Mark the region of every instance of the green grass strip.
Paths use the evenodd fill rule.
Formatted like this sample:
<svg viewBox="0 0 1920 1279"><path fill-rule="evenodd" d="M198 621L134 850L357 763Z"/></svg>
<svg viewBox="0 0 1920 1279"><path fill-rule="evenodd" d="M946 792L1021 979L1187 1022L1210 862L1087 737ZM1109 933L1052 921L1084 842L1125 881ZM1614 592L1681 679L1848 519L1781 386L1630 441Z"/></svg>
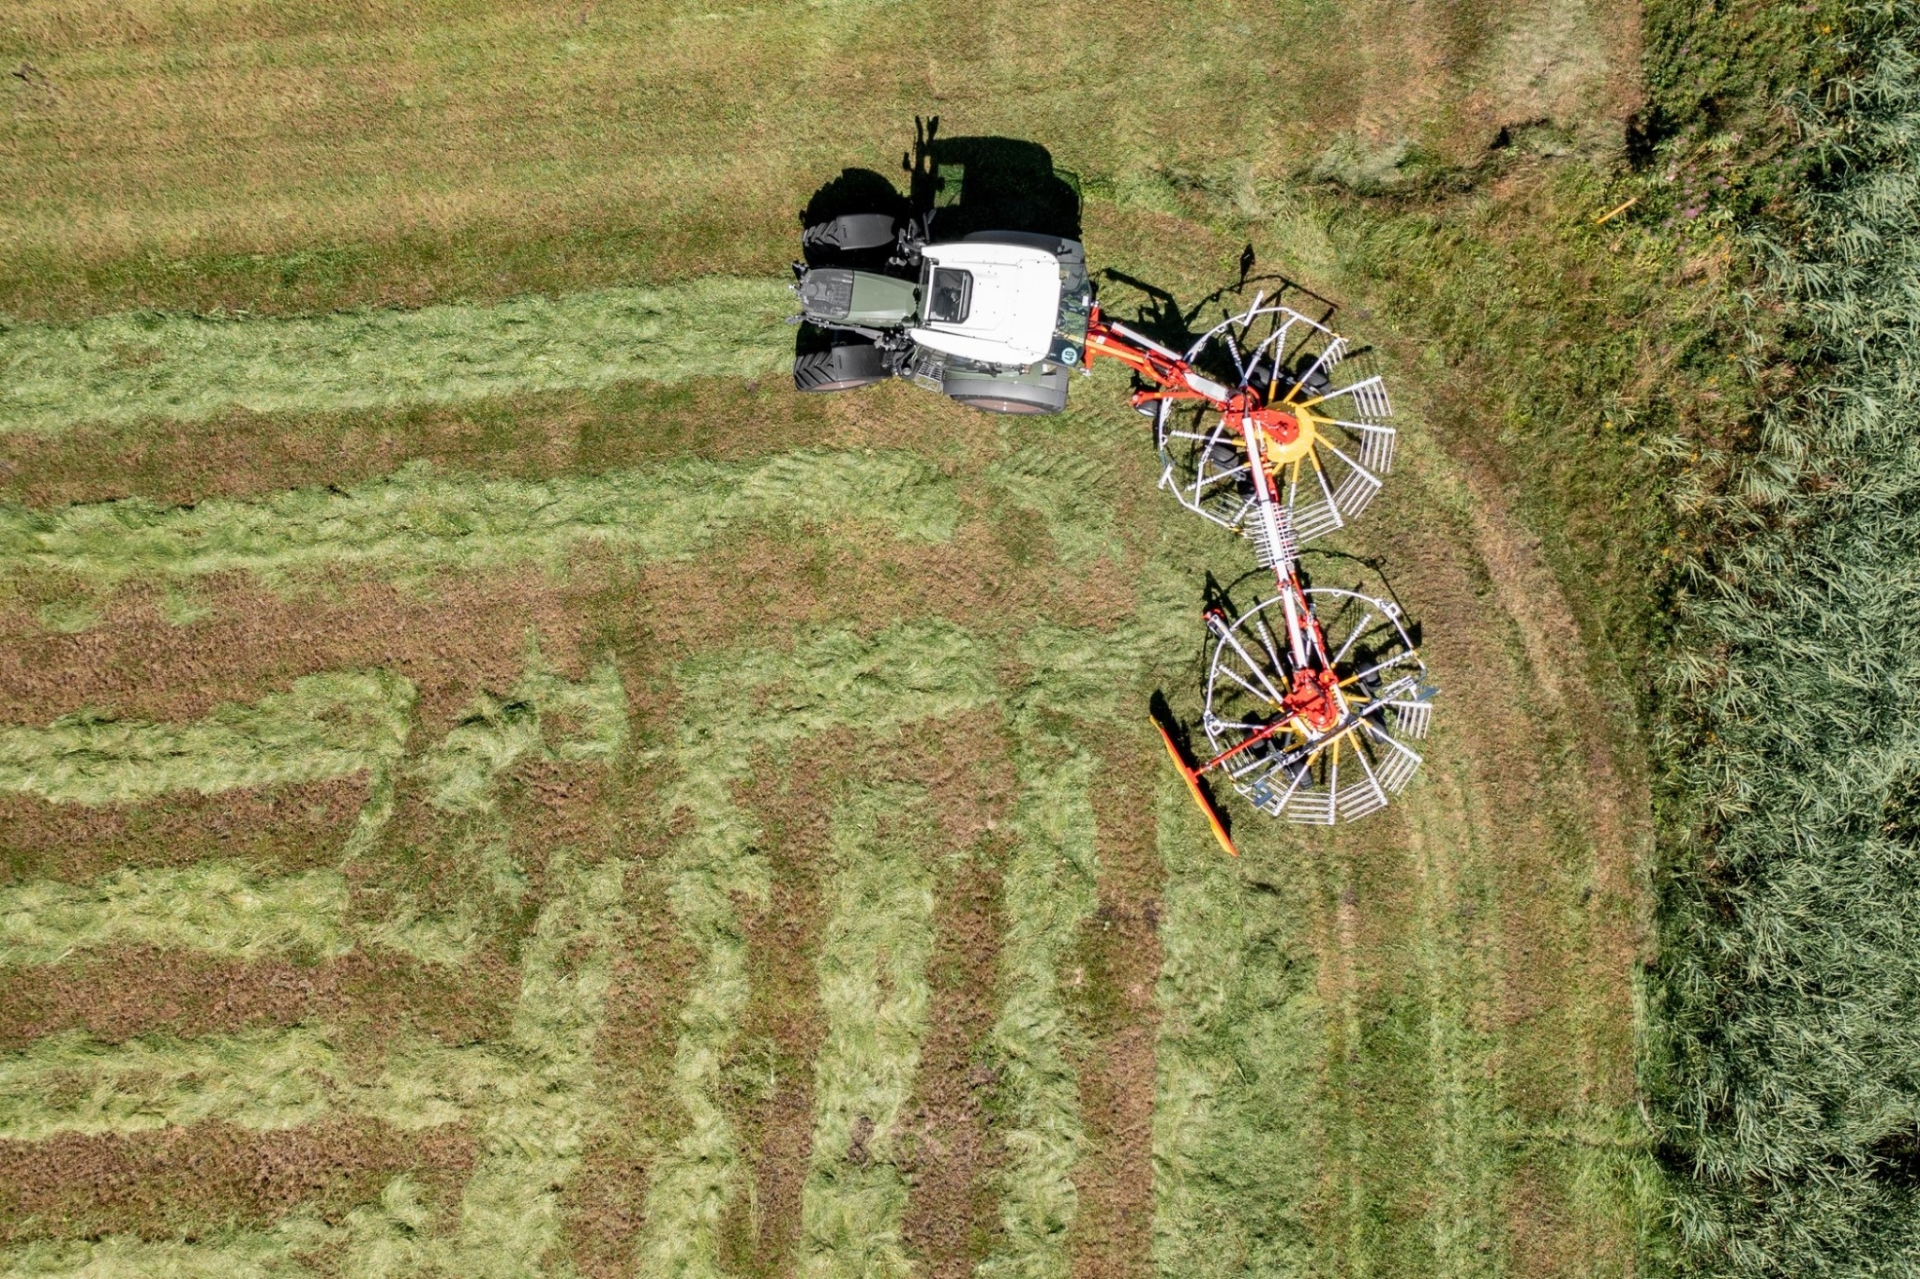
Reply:
<svg viewBox="0 0 1920 1279"><path fill-rule="evenodd" d="M665 467L545 479L494 478L440 471L422 462L343 492L330 488L293 489L256 502L214 498L189 507L165 507L138 498L42 511L0 505L0 565L65 573L104 588L135 577L190 578L241 571L274 580L305 570L358 566L403 574L452 569L485 571L534 562L557 572L574 552L591 543L637 561L681 557L702 550L733 526L765 521L819 523L857 519L883 522L900 536L938 542L951 536L960 515L954 484L933 465L908 453L804 450L747 462L679 461Z"/></svg>
<svg viewBox="0 0 1920 1279"><path fill-rule="evenodd" d="M735 1129L724 1109L723 1061L737 1034L748 996L747 943L735 901L765 902L771 890L771 870L756 846L759 826L734 800L735 789L777 761L755 754L756 747L782 753L810 736L844 724L884 735L917 720L946 717L990 702L995 694L989 655L968 633L941 620L902 624L867 638L843 631L805 636L791 649L705 654L677 670L684 714L671 755L680 775L664 799L669 815L691 827L665 860L669 897L683 936L702 957L683 1007L674 1064L673 1098L686 1115L686 1131L656 1162L648 1192L638 1270L649 1279L719 1275L717 1228L727 1206L744 1184Z"/></svg>
<svg viewBox="0 0 1920 1279"><path fill-rule="evenodd" d="M313 959L340 956L354 947L344 922L350 895L345 877L336 870L315 870L274 878L261 878L232 863L209 862L182 869L123 870L84 885L42 880L0 888L0 965L55 963L75 951L118 944L189 948L220 956L247 958L289 953Z"/></svg>
<svg viewBox="0 0 1920 1279"><path fill-rule="evenodd" d="M403 751L416 693L410 681L385 671L327 673L298 679L286 692L270 694L251 704L223 703L202 720L178 724L115 719L89 713L66 716L44 727L12 726L0 730L0 790L37 796L54 802L96 805L134 802L184 790L210 795L231 790L327 780L361 771L384 774Z"/></svg>
<svg viewBox="0 0 1920 1279"><path fill-rule="evenodd" d="M594 388L625 381L673 382L703 376L753 377L781 371L792 358L792 331L783 321L796 302L781 281L709 277L657 288L615 288L485 305L440 305L412 311L370 310L291 319L230 318L135 313L102 317L71 327L24 323L0 332L0 432L54 433L81 423L125 423L147 419L202 420L237 407L259 412L313 413L456 401L539 391Z"/></svg>
<svg viewBox="0 0 1920 1279"><path fill-rule="evenodd" d="M802 1274L810 1279L905 1279L913 1272L900 1235L910 1187L897 1163L899 1125L913 1088L928 1011L927 967L933 944L934 869L921 851L938 833L907 840L929 825L922 788L895 785L863 789L833 812L831 831L831 911L817 968L826 1035L814 1065L814 1123L810 1174L802 1189Z"/></svg>
<svg viewBox="0 0 1920 1279"><path fill-rule="evenodd" d="M369 1079L361 1064L344 1056L327 1027L300 1026L187 1039L157 1034L110 1045L79 1031L39 1039L22 1052L0 1056L0 1140L35 1141L63 1132L123 1134L213 1120L264 1130L291 1128L340 1111L371 1116L400 1128L419 1129L467 1119L508 1090L514 1078L502 1056L483 1046L450 1047L423 1036L403 1033L387 1046L378 1074Z"/></svg>

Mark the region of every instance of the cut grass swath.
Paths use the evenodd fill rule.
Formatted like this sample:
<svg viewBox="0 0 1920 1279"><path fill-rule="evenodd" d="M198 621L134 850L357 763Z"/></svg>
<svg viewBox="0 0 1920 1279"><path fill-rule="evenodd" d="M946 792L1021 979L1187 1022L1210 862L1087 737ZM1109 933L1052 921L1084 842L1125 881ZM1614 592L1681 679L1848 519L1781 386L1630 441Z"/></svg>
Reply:
<svg viewBox="0 0 1920 1279"><path fill-rule="evenodd" d="M124 870L84 886L44 880L0 888L0 964L54 963L75 951L118 944L190 948L209 954L242 958L288 953L316 960L345 954L355 945L343 922L350 902L347 881L337 870L313 870L266 880L230 863L208 862L184 869Z"/></svg>
<svg viewBox="0 0 1920 1279"><path fill-rule="evenodd" d="M444 402L544 390L589 389L624 381L673 382L701 376L753 377L783 371L792 351L792 331L783 321L793 297L778 280L707 277L655 288L620 288L512 300L488 306L440 305L412 311L374 310L289 319L219 318L134 313L103 317L70 327L27 324L0 331L0 432L50 433L80 423L125 423L148 419L200 420L237 407L259 412L322 412Z"/></svg>
<svg viewBox="0 0 1920 1279"><path fill-rule="evenodd" d="M669 816L683 816L692 826L665 861L669 899L683 935L701 956L699 971L682 1007L674 1064L673 1098L686 1114L686 1132L657 1159L648 1190L638 1269L649 1279L718 1273L717 1224L742 1183L735 1126L721 1106L723 1057L736 1037L748 995L746 937L733 901L766 901L772 872L757 848L758 824L734 799L734 789L770 762L756 750L783 753L827 729L847 724L884 736L915 720L943 718L990 703L995 694L988 653L970 634L941 620L897 625L870 638L840 631L803 637L790 652L770 649L710 654L684 663L676 673L684 711L671 756L680 773L664 799ZM759 698L757 713L743 715L743 698Z"/></svg>
<svg viewBox="0 0 1920 1279"><path fill-rule="evenodd" d="M526 672L504 696L483 692L459 723L412 768L430 788L428 803L466 827L465 835L473 854L489 875L496 893L516 901L526 890L525 871L513 864L507 846L507 829L496 812L498 777L525 758L611 764L626 744L629 733L626 692L613 662L602 659L581 683L570 682L548 667L539 649L536 633L529 632Z"/></svg>
<svg viewBox="0 0 1920 1279"><path fill-rule="evenodd" d="M507 1060L517 1067L515 1084L485 1118L486 1149L462 1196L458 1234L435 1260L449 1273L488 1279L544 1275L543 1259L560 1237L562 1192L581 1162L585 1134L601 1114L592 1053L604 1019L614 951L625 923L623 892L626 863L616 859L583 866L564 849L555 854L546 873L554 895L541 912L523 949L521 993L507 1048Z"/></svg>
<svg viewBox="0 0 1920 1279"><path fill-rule="evenodd" d="M379 775L390 769L404 748L416 693L410 682L389 672L333 672L297 679L286 692L269 694L252 704L222 704L203 719L189 723L155 723L87 713L66 716L44 727L0 727L0 789L62 803L101 805L141 801L179 790L210 794L239 789L328 780L364 771Z"/></svg>
<svg viewBox="0 0 1920 1279"><path fill-rule="evenodd" d="M1097 861L1091 787L1096 784L1096 759L1083 739L1086 723L1115 715L1141 667L1148 638L1139 628L1127 627L1108 633L1043 625L1023 637L1016 650L1028 680L1007 697L1016 740L1015 765L1021 789L1012 820L1017 840L1001 874L1008 929L1001 942L998 982L1002 1004L988 1040L999 1078L997 1093L1008 1117L1008 1166L1002 1175L1000 1213L1004 1234L997 1249L975 1269L981 1279L1054 1279L1071 1273L1066 1235L1078 1211L1078 1193L1071 1174L1086 1139L1079 1109L1078 1075L1068 1054L1075 1033L1060 992L1060 963L1096 904Z"/></svg>
<svg viewBox="0 0 1920 1279"><path fill-rule="evenodd" d="M187 790L208 793L373 771L371 793L342 852L343 865L368 849L393 811L393 779L411 724L414 686L395 675L374 672L314 675L250 705L224 704L201 722L170 724L70 716L42 729L0 729L0 785L64 802L101 804ZM427 962L456 963L465 957L475 925L464 913L423 917L409 900L397 898L383 919L348 924L348 884L341 871L321 869L271 879L226 863L208 862L183 869L127 868L88 884L36 881L0 888L0 964L51 963L77 950L124 943L189 948L237 958L286 953L318 958L345 954L357 942L397 950ZM530 634L526 672L506 697L483 696L474 713L414 765L433 788L432 799L459 819L476 821L475 849L500 891L517 897L525 875L511 864L491 809L496 776L526 756L611 763L628 740L626 697L615 667L603 660L578 684L549 669Z"/></svg>
<svg viewBox="0 0 1920 1279"><path fill-rule="evenodd" d="M809 1175L802 1192L801 1273L811 1279L906 1279L913 1271L900 1237L909 1189L898 1163L901 1115L911 1096L927 1021L929 993L926 970L933 943L934 870L920 850L935 839L922 788L900 784L860 789L832 814L831 911L817 968L826 1035L814 1065L814 1127ZM901 838L902 827L920 838Z"/></svg>
<svg viewBox="0 0 1920 1279"><path fill-rule="evenodd" d="M1163 1018L1156 1050L1157 1072L1154 1112L1154 1266L1165 1279L1222 1279L1245 1274L1305 1274L1314 1270L1314 1239L1302 1210L1315 1196L1321 1116L1316 1100L1315 1066L1322 1058L1323 1031L1311 964L1295 934L1297 913L1278 897L1246 893L1239 868L1222 859L1210 838L1192 822L1190 801L1176 783L1162 782L1156 798L1157 842L1168 871L1159 936L1164 956L1156 997Z"/></svg>
<svg viewBox="0 0 1920 1279"><path fill-rule="evenodd" d="M276 582L303 571L356 567L405 577L440 570L478 571L534 564L558 572L573 553L591 543L633 561L668 559L698 552L733 527L757 522L819 524L845 520L880 521L900 537L935 542L950 538L960 515L955 485L936 468L910 453L803 450L748 462L678 461L659 468L537 480L486 477L437 471L422 462L346 491L320 487L287 491L261 501L211 499L189 507L165 507L135 499L42 511L0 506L0 562L10 571L39 570L70 575L96 589L139 578L186 579L242 571Z"/></svg>
<svg viewBox="0 0 1920 1279"><path fill-rule="evenodd" d="M6 1276L74 1275L95 1279L144 1276L290 1276L311 1273L295 1259L325 1249L335 1253L334 1274L369 1277L431 1273L521 1279L552 1273L544 1260L560 1237L560 1197L580 1162L584 1134L600 1116L592 1054L604 1017L614 947L625 919L622 900L626 863L614 859L584 866L561 849L547 870L554 896L542 910L523 951L521 995L508 1043L498 1048L465 1050L403 1042L379 1084L348 1086L379 1108L423 1119L456 1108L478 1120L487 1144L480 1164L465 1186L454 1233L441 1236L410 1177L395 1178L377 1204L356 1210L338 1227L297 1211L265 1231L218 1232L208 1241L156 1243L121 1237L100 1241L33 1244L0 1252ZM235 1113L275 1119L300 1106L301 1066L337 1069L328 1049L284 1035L256 1037L241 1049L231 1041L185 1046L150 1040L119 1060L132 1072L156 1046L161 1057L147 1059L169 1077L166 1085L131 1077L127 1082L180 1102L195 1082L182 1072L207 1052L237 1054L239 1064L267 1067L266 1076L224 1081L228 1088L260 1094L240 1102ZM63 1051L82 1047L74 1040L43 1051L35 1065L58 1071ZM25 1123L46 1123L50 1116L26 1101L17 1112Z"/></svg>
<svg viewBox="0 0 1920 1279"><path fill-rule="evenodd" d="M129 1133L215 1120L255 1129L288 1129L339 1111L370 1116L396 1127L414 1129L470 1119L498 1101L516 1081L516 1065L489 1046L452 1046L404 1031L386 1045L378 1064L344 1055L328 1027L305 1025L187 1039L158 1034L110 1044L77 1030L43 1038L22 1051L0 1057L0 1140L35 1141L61 1133Z"/></svg>

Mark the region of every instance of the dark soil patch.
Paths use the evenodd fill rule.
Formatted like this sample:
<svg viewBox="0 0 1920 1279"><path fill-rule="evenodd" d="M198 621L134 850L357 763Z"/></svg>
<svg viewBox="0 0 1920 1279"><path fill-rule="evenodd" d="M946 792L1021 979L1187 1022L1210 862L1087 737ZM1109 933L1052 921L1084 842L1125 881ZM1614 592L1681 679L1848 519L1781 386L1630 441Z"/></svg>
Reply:
<svg viewBox="0 0 1920 1279"><path fill-rule="evenodd" d="M518 973L495 948L482 951L457 970L418 964L402 957L358 952L310 967L280 960L228 961L193 953L142 947L105 950L54 965L9 968L0 979L0 1051L17 1051L38 1037L78 1028L110 1043L158 1031L185 1037L315 1021L339 1028L349 1042L362 1038L384 1040L396 1024L409 1023L449 1044L469 1043L499 1034L510 1023L519 985Z"/></svg>
<svg viewBox="0 0 1920 1279"><path fill-rule="evenodd" d="M236 861L287 873L336 863L368 790L364 776L207 796L182 791L151 802L97 807L51 803L33 796L0 796L0 876L14 881L47 878L80 883L122 867L178 867L209 859Z"/></svg>
<svg viewBox="0 0 1920 1279"><path fill-rule="evenodd" d="M283 1131L258 1132L223 1123L208 1123L126 1136L64 1134L39 1142L0 1142L0 1239L93 1239L108 1234L131 1234L148 1238L195 1236L225 1224L266 1224L297 1208L307 1207L336 1222L352 1207L373 1200L391 1177L407 1171L443 1194L461 1185L478 1155L474 1136L452 1125L409 1133L369 1119L341 1117Z"/></svg>

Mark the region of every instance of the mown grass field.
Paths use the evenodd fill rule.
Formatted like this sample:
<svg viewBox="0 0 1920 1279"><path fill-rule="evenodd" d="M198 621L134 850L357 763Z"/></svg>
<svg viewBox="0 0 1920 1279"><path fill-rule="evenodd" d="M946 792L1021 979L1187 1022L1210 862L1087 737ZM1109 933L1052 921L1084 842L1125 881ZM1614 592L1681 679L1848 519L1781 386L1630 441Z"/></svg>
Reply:
<svg viewBox="0 0 1920 1279"><path fill-rule="evenodd" d="M1646 335L1689 322L1665 243L1646 230L1595 227L1638 90L1638 14L1628 5L1149 4L1134 28L1053 4L290 4L19 2L0 16L0 312L0 1265L8 1274L853 1276L1626 1275L1644 1271L1657 1210L1634 1077L1650 802L1631 671L1609 637L1644 632L1645 473L1625 412L1671 373ZM1238 821L1245 858L1224 861L1168 769L1145 709L1155 689L1194 710L1204 583L1251 567L1246 548L1180 515L1113 372L1077 384L1069 414L1036 422L982 417L904 385L804 401L787 389L781 279L809 193L848 166L894 172L918 112L949 133L1031 139L1079 179L1089 259L1193 303L1238 277L1241 251L1334 299L1392 379L1403 451L1386 493L1315 571L1389 586L1417 620L1443 698L1428 767L1402 804L1333 835ZM1117 280L1104 296L1123 315L1149 299Z"/></svg>

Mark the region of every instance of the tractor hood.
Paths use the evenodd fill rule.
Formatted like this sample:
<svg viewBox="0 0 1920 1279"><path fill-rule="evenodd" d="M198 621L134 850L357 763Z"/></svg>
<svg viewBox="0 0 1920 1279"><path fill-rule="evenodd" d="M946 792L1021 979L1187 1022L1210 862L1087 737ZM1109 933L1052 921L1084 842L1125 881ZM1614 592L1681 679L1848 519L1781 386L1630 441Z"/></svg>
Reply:
<svg viewBox="0 0 1920 1279"><path fill-rule="evenodd" d="M1025 366L1040 362L1050 354L1061 299L1062 265L1053 252L1021 245L965 242L927 247L923 252L921 324L910 333L917 345L969 360L1000 366Z"/></svg>

